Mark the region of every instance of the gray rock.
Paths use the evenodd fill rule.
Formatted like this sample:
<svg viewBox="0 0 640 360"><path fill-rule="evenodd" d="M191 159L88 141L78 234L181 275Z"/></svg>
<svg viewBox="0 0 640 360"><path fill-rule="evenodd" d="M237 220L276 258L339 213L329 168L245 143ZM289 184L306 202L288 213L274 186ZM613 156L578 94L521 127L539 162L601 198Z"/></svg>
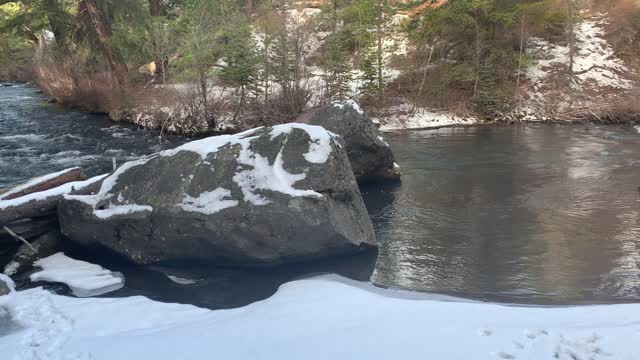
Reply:
<svg viewBox="0 0 640 360"><path fill-rule="evenodd" d="M346 150L354 173L359 182L363 182L368 180L387 179L398 179L399 175L394 166L395 162L393 153L388 145L383 139L382 135L376 126L354 101L348 101L343 103L336 103L324 106L301 116L298 121L314 125L319 125L330 131L343 137L346 144Z"/></svg>
<svg viewBox="0 0 640 360"><path fill-rule="evenodd" d="M70 240L81 245L105 247L140 264L200 261L220 265L261 265L297 261L359 250L376 244L373 228L340 139L320 127L303 124L286 124L267 128L259 128L239 134L206 138L138 160L124 164L105 180L96 195L66 195L58 209L61 230Z"/></svg>
<svg viewBox="0 0 640 360"><path fill-rule="evenodd" d="M11 290L10 289L8 285L1 279L0 280L0 296L6 295L9 294ZM1 320L1 316L0 318Z"/></svg>

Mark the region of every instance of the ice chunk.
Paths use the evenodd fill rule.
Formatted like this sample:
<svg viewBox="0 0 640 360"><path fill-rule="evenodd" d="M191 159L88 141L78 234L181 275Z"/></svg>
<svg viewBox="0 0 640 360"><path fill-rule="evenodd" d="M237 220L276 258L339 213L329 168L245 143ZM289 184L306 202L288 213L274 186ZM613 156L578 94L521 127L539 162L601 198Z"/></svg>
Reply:
<svg viewBox="0 0 640 360"><path fill-rule="evenodd" d="M69 286L73 294L78 297L87 297L100 295L120 289L124 286L124 279L122 275L103 268L101 266L82 261L76 260L68 257L63 253L57 253L48 257L35 261L33 265L42 268L42 271L37 272L30 275L31 282L42 281L63 283Z"/></svg>

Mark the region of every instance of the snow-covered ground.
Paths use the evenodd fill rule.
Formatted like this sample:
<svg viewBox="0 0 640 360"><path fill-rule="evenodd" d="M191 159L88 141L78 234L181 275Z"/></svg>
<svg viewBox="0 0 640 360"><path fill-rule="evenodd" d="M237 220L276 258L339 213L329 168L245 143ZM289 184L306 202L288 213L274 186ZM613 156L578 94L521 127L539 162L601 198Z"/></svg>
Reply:
<svg viewBox="0 0 640 360"><path fill-rule="evenodd" d="M516 359L541 360L547 359L574 360L602 359L631 360L640 358L640 304L573 307L523 307L449 300L455 299L379 289L332 275L286 283L271 298L237 309L212 311L191 306L155 302L143 297L112 299L79 299L53 295L41 289L32 289L0 297L0 308L7 308L11 320L0 325L0 349L3 359L25 360L38 359L58 360L63 359L152 359L156 360L193 359L368 359L436 359L440 360L459 359L487 360Z"/></svg>
<svg viewBox="0 0 640 360"><path fill-rule="evenodd" d="M390 132L400 130L422 129L437 128L455 126L463 126L477 124L477 120L473 118L463 118L450 113L430 111L425 109L417 109L413 115L409 106L398 106L393 108L389 109L388 115L372 118L374 122L380 125L380 130L384 132Z"/></svg>

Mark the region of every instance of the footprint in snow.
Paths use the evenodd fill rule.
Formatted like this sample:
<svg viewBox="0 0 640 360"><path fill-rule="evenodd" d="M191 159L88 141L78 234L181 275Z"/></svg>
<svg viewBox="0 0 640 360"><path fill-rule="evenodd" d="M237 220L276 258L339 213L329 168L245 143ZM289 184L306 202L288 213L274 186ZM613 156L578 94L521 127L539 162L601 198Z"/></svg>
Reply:
<svg viewBox="0 0 640 360"><path fill-rule="evenodd" d="M516 356L508 353L502 352L498 352L493 354L500 359L505 359L509 360L516 359Z"/></svg>
<svg viewBox="0 0 640 360"><path fill-rule="evenodd" d="M540 336L544 336L548 335L548 332L546 330L542 329L538 329L536 330L526 330L524 333L524 334L528 339L533 340L534 340Z"/></svg>

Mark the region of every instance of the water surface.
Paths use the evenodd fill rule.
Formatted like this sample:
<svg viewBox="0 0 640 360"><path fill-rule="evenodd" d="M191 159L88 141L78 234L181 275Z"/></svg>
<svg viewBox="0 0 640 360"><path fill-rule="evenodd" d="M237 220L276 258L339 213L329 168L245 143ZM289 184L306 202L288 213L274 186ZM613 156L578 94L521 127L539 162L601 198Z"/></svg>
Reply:
<svg viewBox="0 0 640 360"><path fill-rule="evenodd" d="M387 135L386 140L391 146L403 170L402 184L393 188L364 190L381 246L373 281L388 286L446 293L468 297L505 301L541 303L567 303L637 301L640 296L640 135L630 126L569 126L524 125L517 126L446 129Z"/></svg>

